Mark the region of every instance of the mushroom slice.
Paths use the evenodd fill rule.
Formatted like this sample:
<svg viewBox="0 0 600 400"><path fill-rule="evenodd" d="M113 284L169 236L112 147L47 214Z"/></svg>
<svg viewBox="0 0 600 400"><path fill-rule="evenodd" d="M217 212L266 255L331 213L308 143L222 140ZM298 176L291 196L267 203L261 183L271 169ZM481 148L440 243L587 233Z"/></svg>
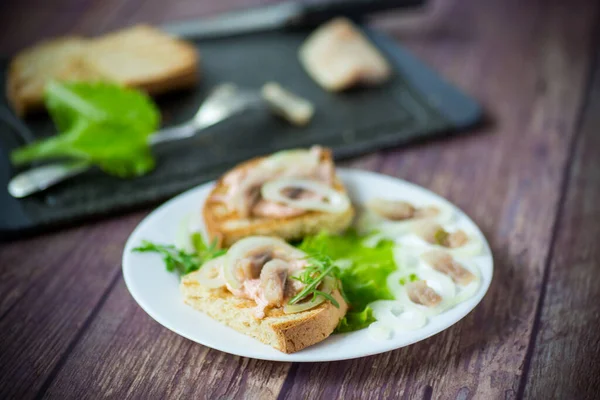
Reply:
<svg viewBox="0 0 600 400"><path fill-rule="evenodd" d="M414 233L430 244L438 245L443 247L452 248L456 248L464 246L469 241L469 237L464 231L460 230L453 232L446 231L440 224L430 221L421 221L413 227Z"/></svg>
<svg viewBox="0 0 600 400"><path fill-rule="evenodd" d="M419 208L415 210L414 214L414 218L416 219L435 218L441 215L441 211L438 207L434 206L426 206L428 207Z"/></svg>
<svg viewBox="0 0 600 400"><path fill-rule="evenodd" d="M281 239L272 237L260 236L252 236L240 240L233 245L228 251L224 260L223 269L223 275L229 287L236 290L241 288L244 281L257 278L263 265L272 259L280 259L292 264L305 258L307 254L290 245Z"/></svg>
<svg viewBox="0 0 600 400"><path fill-rule="evenodd" d="M420 281L412 282L406 284L406 288L409 299L413 302L417 304L423 305L427 307L434 307L441 303L442 298L436 291L429 287L425 281L421 280Z"/></svg>
<svg viewBox="0 0 600 400"><path fill-rule="evenodd" d="M462 246L466 245L469 240L468 236L465 232L461 230L456 231L448 234L447 239L447 247L454 248L462 247Z"/></svg>
<svg viewBox="0 0 600 400"><path fill-rule="evenodd" d="M259 248L253 253L248 253L246 258L245 258L240 261L240 274L243 279L255 279L259 277L261 273L263 266L267 263L273 258L272 253L269 248Z"/></svg>
<svg viewBox="0 0 600 400"><path fill-rule="evenodd" d="M433 250L427 252L422 255L423 260L430 265L436 270L448 276L456 283L462 286L466 286L467 285L476 279L475 275L461 265L449 254L440 250Z"/></svg>
<svg viewBox="0 0 600 400"><path fill-rule="evenodd" d="M399 200L390 200L377 198L370 201L367 205L367 207L380 216L388 220L397 221L411 219L415 217L416 210L414 206L407 202Z"/></svg>
<svg viewBox="0 0 600 400"><path fill-rule="evenodd" d="M414 303L423 305L426 307L434 307L442 302L442 298L436 291L429 287L425 281L417 281L415 282L411 282L406 284L406 293L408 294L408 298Z"/></svg>

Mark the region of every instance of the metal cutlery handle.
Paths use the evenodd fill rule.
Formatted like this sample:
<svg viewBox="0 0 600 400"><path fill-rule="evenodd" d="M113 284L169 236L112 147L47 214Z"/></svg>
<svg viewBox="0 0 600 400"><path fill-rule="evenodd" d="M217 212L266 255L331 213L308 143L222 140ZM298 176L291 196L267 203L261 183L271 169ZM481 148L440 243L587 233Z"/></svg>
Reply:
<svg viewBox="0 0 600 400"><path fill-rule="evenodd" d="M53 185L66 179L75 176L84 172L91 166L87 161L76 161L74 162L54 163L30 169L17 175L9 182L8 189L9 193L16 198L22 198L34 193L42 191Z"/></svg>
<svg viewBox="0 0 600 400"><path fill-rule="evenodd" d="M18 174L11 179L8 186L8 191L14 198L22 198L44 190L67 179L71 178L84 172L93 166L88 161L68 161L48 164L32 168ZM197 124L192 122L188 122L174 127L163 129L149 137L149 144L154 145L159 143L183 139L194 136L202 127Z"/></svg>
<svg viewBox="0 0 600 400"><path fill-rule="evenodd" d="M166 142L184 139L194 136L202 128L197 126L194 122L189 122L176 126L162 129L149 137L148 141L151 146L161 143Z"/></svg>
<svg viewBox="0 0 600 400"><path fill-rule="evenodd" d="M150 136L148 141L151 146L160 143L188 138L196 135L202 130L227 119L232 116L261 104L261 98L259 94L246 90L241 90L230 84L224 84L217 87L202 104L193 118L189 121L177 126L163 129ZM82 173L90 168L91 164L86 161L66 162L49 164L27 170L13 177L9 183L8 190L13 197L20 198L42 191L53 185Z"/></svg>

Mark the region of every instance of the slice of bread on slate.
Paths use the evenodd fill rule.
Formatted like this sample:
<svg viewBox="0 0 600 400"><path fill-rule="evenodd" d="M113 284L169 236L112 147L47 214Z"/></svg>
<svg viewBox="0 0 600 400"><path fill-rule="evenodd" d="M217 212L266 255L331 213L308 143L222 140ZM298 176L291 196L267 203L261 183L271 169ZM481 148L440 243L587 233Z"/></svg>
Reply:
<svg viewBox="0 0 600 400"><path fill-rule="evenodd" d="M315 235L322 231L327 231L331 233L340 233L347 229L351 223L355 214L355 209L351 206L343 213L332 213L317 211L310 211L297 216L276 218L251 216L243 219L235 210L229 209L220 199L227 193L228 187L223 176L216 184L204 205L203 215L206 228L210 241L216 241L220 247L228 247L242 238L255 235L274 236L290 241L298 240L310 235ZM229 172L252 168L266 158L259 157L240 164ZM330 168L332 176L333 189L341 193L347 193L342 181L336 176L334 168ZM321 153L322 162L333 163L331 152L327 150Z"/></svg>
<svg viewBox="0 0 600 400"><path fill-rule="evenodd" d="M285 314L281 308L273 308L266 310L264 319L257 319L254 315L255 301L236 297L225 288L209 289L201 285L197 278L199 270L182 277L180 287L185 303L198 310L242 333L248 335L285 353L292 353L317 343L327 338L331 334L345 314L348 307L339 292L335 290L332 295L339 304L339 308L335 307L331 302L327 301L312 309L292 314Z"/></svg>
<svg viewBox="0 0 600 400"><path fill-rule="evenodd" d="M199 57L195 47L188 43L174 38L159 30L146 25L140 25L103 36L92 40L85 55L85 60L95 71L113 81L128 86L139 88L154 94L195 84L199 78L198 71Z"/></svg>
<svg viewBox="0 0 600 400"><path fill-rule="evenodd" d="M68 81L93 81L100 80L118 83L147 91L151 94L158 94L175 89L192 86L199 80L199 57L195 47L191 44L173 37L157 29L144 25L139 25L96 38L66 37L46 41L22 51L14 57L10 64L7 76L7 96L12 107L19 116L43 108L44 89L47 82L51 80Z"/></svg>
<svg viewBox="0 0 600 400"><path fill-rule="evenodd" d="M101 78L97 72L87 66L82 57L86 43L85 39L77 37L66 37L58 39L44 41L33 47L23 50L12 61L7 72L7 97L17 115L22 115L30 111L41 109L43 105L44 89L47 82L52 79L61 80L95 80Z"/></svg>

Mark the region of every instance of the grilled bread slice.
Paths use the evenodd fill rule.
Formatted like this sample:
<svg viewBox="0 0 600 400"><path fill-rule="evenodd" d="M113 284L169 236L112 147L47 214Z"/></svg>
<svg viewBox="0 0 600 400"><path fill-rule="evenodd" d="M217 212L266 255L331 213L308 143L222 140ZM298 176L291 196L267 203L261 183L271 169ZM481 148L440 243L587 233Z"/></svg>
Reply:
<svg viewBox="0 0 600 400"><path fill-rule="evenodd" d="M228 188L223 176L218 182L207 199L203 209L204 220L209 239L216 242L221 247L228 247L242 238L255 235L274 236L290 241L298 240L310 235L314 235L324 230L333 233L340 233L347 229L351 223L355 214L355 209L351 205L344 213L331 213L316 211L309 211L298 216L277 218L267 217L254 217L242 218L236 211L228 209L226 205L219 200L227 193ZM335 168L330 168L332 176L333 188L339 192L346 193L346 189L340 179L335 174ZM252 168L262 161L265 157L259 157L241 164L229 172ZM331 152L327 150L322 152L321 157L322 162L333 163Z"/></svg>
<svg viewBox="0 0 600 400"><path fill-rule="evenodd" d="M185 303L198 310L242 333L248 335L285 353L292 353L322 341L331 334L346 313L348 307L339 292L335 290L332 295L339 304L339 308L335 307L331 302L327 301L312 309L292 314L285 314L281 308L266 309L265 318L257 319L254 315L254 309L256 305L255 301L235 297L226 288L209 289L201 285L197 278L199 270L184 276L181 281L180 287Z"/></svg>
<svg viewBox="0 0 600 400"><path fill-rule="evenodd" d="M15 56L10 65L7 78L7 96L12 107L19 116L43 108L44 87L49 80L71 81L92 81L101 80L115 82L144 90L152 94L158 94L174 89L193 86L199 78L199 56L194 46L184 41L174 38L159 30L146 25L139 25L96 38L68 37L53 39L24 50Z"/></svg>

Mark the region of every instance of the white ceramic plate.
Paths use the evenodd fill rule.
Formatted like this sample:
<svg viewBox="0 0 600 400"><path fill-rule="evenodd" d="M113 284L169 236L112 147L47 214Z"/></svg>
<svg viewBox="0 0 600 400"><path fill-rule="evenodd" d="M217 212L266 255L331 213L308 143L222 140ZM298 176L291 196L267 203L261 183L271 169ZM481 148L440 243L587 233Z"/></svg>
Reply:
<svg viewBox="0 0 600 400"><path fill-rule="evenodd" d="M374 173L356 170L338 169L339 174L346 186L353 201L361 204L373 197L382 196L409 200L418 204L445 204L456 209L458 225L478 235L484 244L484 251L473 260L481 270L482 282L477 293L468 300L441 314L430 319L429 323L419 330L394 335L391 340L377 341L370 338L366 329L350 333L333 335L320 343L293 354L284 354L252 338L237 332L184 304L178 288L179 278L174 274L166 271L159 255L146 253L132 253L132 249L145 240L160 243L173 243L180 228L181 221L189 217L191 212L199 212L213 184L209 183L190 190L170 200L150 214L141 222L128 239L123 256L123 271L126 284L133 298L155 320L169 329L191 340L215 349L240 356L266 360L296 362L314 362L350 359L381 353L400 348L425 339L445 329L459 321L479 303L488 289L493 275L493 259L488 245L480 231L471 219L444 199L427 190L405 181Z"/></svg>

